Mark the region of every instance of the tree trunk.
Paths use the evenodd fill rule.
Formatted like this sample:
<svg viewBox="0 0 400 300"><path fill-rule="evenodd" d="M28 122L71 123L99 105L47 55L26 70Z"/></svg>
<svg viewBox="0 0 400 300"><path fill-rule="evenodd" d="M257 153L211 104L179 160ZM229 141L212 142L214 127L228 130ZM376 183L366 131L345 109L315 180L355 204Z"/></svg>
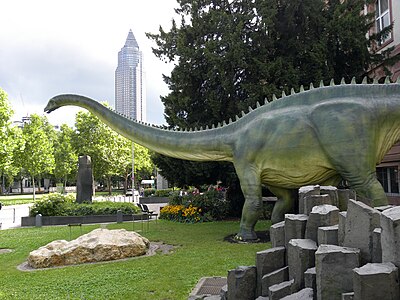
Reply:
<svg viewBox="0 0 400 300"><path fill-rule="evenodd" d="M0 195L3 195L4 193L5 188L5 184L4 173L2 173L2 184L0 188Z"/></svg>
<svg viewBox="0 0 400 300"><path fill-rule="evenodd" d="M108 194L111 195L112 194L111 189L111 176L108 176L107 179L108 190Z"/></svg>
<svg viewBox="0 0 400 300"><path fill-rule="evenodd" d="M34 203L36 199L35 188L35 180L33 175L32 175L33 189L33 199Z"/></svg>
<svg viewBox="0 0 400 300"><path fill-rule="evenodd" d="M62 193L65 194L67 194L66 190L67 176L65 176L64 179L63 185L63 189Z"/></svg>
<svg viewBox="0 0 400 300"><path fill-rule="evenodd" d="M22 171L20 173L20 191L22 195L23 193L23 184Z"/></svg>
<svg viewBox="0 0 400 300"><path fill-rule="evenodd" d="M124 180L125 178L124 183L124 194L126 195L128 187L128 181L129 173L127 173L126 175L125 173Z"/></svg>

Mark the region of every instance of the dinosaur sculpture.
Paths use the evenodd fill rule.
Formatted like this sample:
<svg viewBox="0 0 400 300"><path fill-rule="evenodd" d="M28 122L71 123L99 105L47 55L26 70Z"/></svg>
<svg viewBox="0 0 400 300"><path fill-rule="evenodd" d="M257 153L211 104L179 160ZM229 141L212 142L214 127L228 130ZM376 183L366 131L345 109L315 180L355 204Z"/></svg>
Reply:
<svg viewBox="0 0 400 300"><path fill-rule="evenodd" d="M360 196L375 205L383 205L388 202L383 189L375 175L375 167L400 136L400 83L367 84L365 79L362 84L356 84L354 78L350 84L345 84L343 79L341 85L324 86L322 82L320 87L314 89L312 85L306 92L302 86L298 94L292 90L289 96L284 95L278 100L274 95L272 103L267 101L261 107L258 102L256 110L249 108L249 113L221 125L211 128L179 131L163 129L138 122L121 115L86 97L75 95L60 95L51 99L45 109L48 113L62 106L69 105L79 106L87 109L120 134L152 150L165 155L183 159L198 161L233 161L246 200L243 209L238 239L251 240L256 238L254 230L262 205L261 188L264 183L279 199L274 208L272 215L272 222L283 220L285 213L292 211L295 204L292 195L294 189L310 184L337 185L343 177Z"/></svg>

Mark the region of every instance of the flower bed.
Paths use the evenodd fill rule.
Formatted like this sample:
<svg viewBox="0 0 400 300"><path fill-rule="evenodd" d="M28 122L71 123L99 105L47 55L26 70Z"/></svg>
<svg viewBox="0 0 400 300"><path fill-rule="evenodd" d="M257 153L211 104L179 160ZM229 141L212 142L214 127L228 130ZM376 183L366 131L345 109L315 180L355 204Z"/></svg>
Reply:
<svg viewBox="0 0 400 300"><path fill-rule="evenodd" d="M169 205L165 206L160 212L160 218L180 222L192 223L219 220L223 219L228 215L229 205L225 198L225 193L214 190L213 190L202 193L193 194L183 195L185 196L174 195L170 197Z"/></svg>

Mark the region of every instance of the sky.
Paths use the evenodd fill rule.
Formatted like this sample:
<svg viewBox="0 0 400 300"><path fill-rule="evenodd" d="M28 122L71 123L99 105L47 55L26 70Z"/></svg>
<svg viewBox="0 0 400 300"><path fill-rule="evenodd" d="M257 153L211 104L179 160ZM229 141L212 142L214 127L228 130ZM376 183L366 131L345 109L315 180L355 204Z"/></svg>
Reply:
<svg viewBox="0 0 400 300"><path fill-rule="evenodd" d="M179 6L175 0L119 0L109 1L87 0L13 0L0 2L0 86L8 95L8 99L14 111L13 120L19 120L24 116L34 113L45 116L43 110L50 98L58 94L71 93L84 95L99 101L106 101L114 108L114 75L118 60L118 53L124 44L130 29L132 29L144 57L144 66L146 75L147 111L147 121L154 124L165 124L164 108L159 96L168 95L169 89L162 79L162 74L169 74L173 66L156 58L151 49L156 44L145 36L145 32L158 33L160 24L166 32L170 29L172 19L177 17L173 9ZM71 107L63 107L46 116L53 125L67 124L73 126L76 112L80 109Z"/></svg>

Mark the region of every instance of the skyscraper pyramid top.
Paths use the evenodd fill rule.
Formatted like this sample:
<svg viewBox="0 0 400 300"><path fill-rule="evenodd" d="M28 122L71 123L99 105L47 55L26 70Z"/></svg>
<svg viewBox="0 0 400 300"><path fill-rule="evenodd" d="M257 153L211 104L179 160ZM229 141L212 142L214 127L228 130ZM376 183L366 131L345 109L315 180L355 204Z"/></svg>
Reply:
<svg viewBox="0 0 400 300"><path fill-rule="evenodd" d="M136 40L132 31L131 29L129 32L124 46L127 47L139 48L138 44Z"/></svg>

